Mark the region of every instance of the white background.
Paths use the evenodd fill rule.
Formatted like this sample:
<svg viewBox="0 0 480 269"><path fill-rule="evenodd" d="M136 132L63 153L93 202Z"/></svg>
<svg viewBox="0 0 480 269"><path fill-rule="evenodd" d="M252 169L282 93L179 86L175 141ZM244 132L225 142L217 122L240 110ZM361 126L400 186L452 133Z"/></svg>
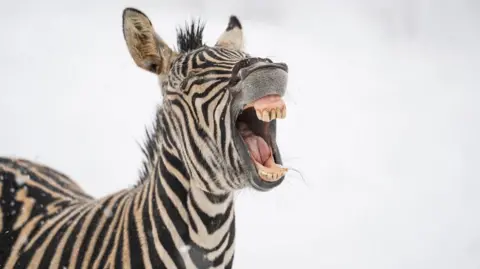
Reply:
<svg viewBox="0 0 480 269"><path fill-rule="evenodd" d="M480 110L478 106L480 99L480 4L476 1L391 0L339 1L220 1L128 0L78 1L50 0L10 1L2 0L0 12L0 154L37 160L69 174L88 192L99 197L135 183L143 156L138 145L143 143L145 126L150 127L156 105L161 101L157 78L135 66L128 53L121 31L121 14L124 7L133 6L143 10L152 20L158 33L171 45L175 45L175 28L187 19L201 17L207 22L205 41L211 45L225 28L230 14L238 15L244 26L248 53L288 63L290 70L287 119L279 123L278 138L286 164L300 171L290 173L283 185L266 194L245 189L237 198L238 235L235 268L424 269L471 269L480 267Z"/></svg>

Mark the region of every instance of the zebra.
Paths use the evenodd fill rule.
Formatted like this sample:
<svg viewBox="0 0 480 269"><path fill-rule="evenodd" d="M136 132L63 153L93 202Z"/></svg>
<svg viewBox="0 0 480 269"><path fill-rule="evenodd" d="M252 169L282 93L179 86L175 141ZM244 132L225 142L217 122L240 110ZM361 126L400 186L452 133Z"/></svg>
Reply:
<svg viewBox="0 0 480 269"><path fill-rule="evenodd" d="M20 158L0 157L0 268L82 268L232 268L234 259L235 233L234 195L237 190L252 188L261 192L272 190L283 182L288 169L283 166L276 140L276 120L286 118L286 105L282 98L287 90L288 66L284 63L276 63L267 58L253 57L244 51L242 24L236 16L230 15L228 26L212 47L203 43L204 22L194 21L177 30L177 49L170 48L156 32L149 18L141 11L130 6L123 10L122 18L124 39L130 55L137 66L158 76L163 102L158 108L152 129L147 128L145 144L142 148L145 157L137 185L97 199L84 192L81 187L65 174L38 162Z"/></svg>

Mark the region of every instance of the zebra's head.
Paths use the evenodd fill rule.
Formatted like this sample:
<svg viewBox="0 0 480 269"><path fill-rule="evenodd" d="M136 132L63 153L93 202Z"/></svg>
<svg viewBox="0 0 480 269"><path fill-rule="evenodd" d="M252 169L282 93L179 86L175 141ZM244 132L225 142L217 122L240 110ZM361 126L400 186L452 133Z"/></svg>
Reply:
<svg viewBox="0 0 480 269"><path fill-rule="evenodd" d="M288 67L283 63L273 63L270 59L253 57L243 51L243 36L241 24L235 16L231 16L227 28L220 36L214 46L204 45L202 39L203 25L193 23L185 29L178 31L178 50L172 50L157 34L147 16L138 10L128 7L123 14L123 31L128 49L133 59L138 66L157 75L161 85L164 102L162 110L168 119L170 132L175 132L178 140L174 142L191 177L203 189L210 192L229 191L249 186L262 191L267 191L279 185L283 180L287 169L282 167L281 155L276 143L276 119L285 118L286 108L282 98L286 89Z"/></svg>

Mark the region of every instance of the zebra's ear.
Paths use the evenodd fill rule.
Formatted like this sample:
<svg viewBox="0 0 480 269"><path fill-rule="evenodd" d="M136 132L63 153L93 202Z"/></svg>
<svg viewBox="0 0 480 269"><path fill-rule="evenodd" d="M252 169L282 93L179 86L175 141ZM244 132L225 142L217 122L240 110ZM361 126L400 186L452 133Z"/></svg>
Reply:
<svg viewBox="0 0 480 269"><path fill-rule="evenodd" d="M229 48L232 49L239 50L243 50L244 45L242 25L236 16L232 15L229 20L229 23L226 29L219 38L216 43L216 46Z"/></svg>
<svg viewBox="0 0 480 269"><path fill-rule="evenodd" d="M172 59L175 54L173 50L158 36L147 16L142 12L133 8L125 8L123 12L123 32L126 43L131 56L136 64L141 68L159 75L167 73Z"/></svg>

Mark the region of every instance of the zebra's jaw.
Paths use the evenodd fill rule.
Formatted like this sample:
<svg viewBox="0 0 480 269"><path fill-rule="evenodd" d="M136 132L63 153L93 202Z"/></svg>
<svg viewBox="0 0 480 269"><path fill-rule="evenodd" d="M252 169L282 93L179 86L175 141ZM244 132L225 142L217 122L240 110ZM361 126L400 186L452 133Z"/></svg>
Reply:
<svg viewBox="0 0 480 269"><path fill-rule="evenodd" d="M264 122L269 122L275 119L286 118L286 106L282 98L278 95L268 95L257 100L246 106L245 105L244 111L250 109L254 109L258 119ZM268 124L265 124L261 135L267 142L270 152L268 159L264 160L266 158L256 158L262 160L259 163L250 151L249 153L259 175L263 180L272 182L281 179L288 171L288 169L283 167L275 162L273 155L272 141L268 129ZM247 126L243 128L249 128Z"/></svg>
<svg viewBox="0 0 480 269"><path fill-rule="evenodd" d="M242 138L248 153L248 156L252 163L260 181L272 183L279 181L284 177L288 169L281 166L281 161L275 139L275 119L284 117L286 113L286 106L280 95L267 95L253 102L245 107L242 112L237 121L237 129ZM264 115L263 111L269 111L268 115Z"/></svg>

